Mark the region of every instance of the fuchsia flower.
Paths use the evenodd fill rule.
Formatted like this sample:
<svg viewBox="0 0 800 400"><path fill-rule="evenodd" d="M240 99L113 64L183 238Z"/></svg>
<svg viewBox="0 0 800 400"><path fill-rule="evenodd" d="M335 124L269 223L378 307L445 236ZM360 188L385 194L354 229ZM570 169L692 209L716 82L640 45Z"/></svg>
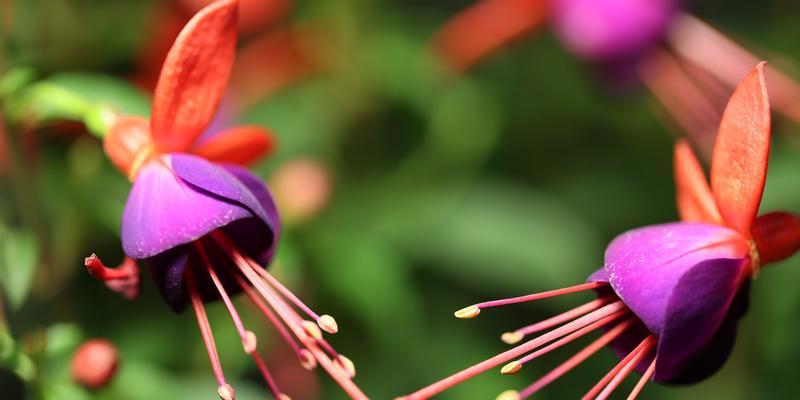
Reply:
<svg viewBox="0 0 800 400"><path fill-rule="evenodd" d="M280 221L272 196L261 180L237 164L245 164L269 151L271 141L267 131L258 127L237 127L219 133L202 142L198 141L214 116L232 69L237 35L237 0L219 0L205 7L186 25L167 56L156 89L150 118L121 117L106 137L104 147L112 162L134 181L122 218L122 244L127 257L146 263L165 300L174 311L180 312L191 303L216 377L220 399L234 399L234 390L225 379L203 302L223 300L246 351L254 359L274 398L287 398L278 388L257 350L256 336L245 326L229 296L243 291L270 321L296 353L304 367L310 369L320 364L352 398L366 398L352 381L355 371L351 361L334 350L322 336L321 330L336 334L338 327L332 316L316 314L265 269L272 259L279 238ZM138 281L119 270L108 269L95 257L90 257L86 263L95 276L107 281L111 288L126 291Z"/></svg>
<svg viewBox="0 0 800 400"><path fill-rule="evenodd" d="M609 78L627 81L637 76L654 94L680 126L693 140L705 158L713 145L713 135L730 91L759 59L697 18L681 11L681 0L477 0L475 4L451 18L436 34L432 43L434 53L456 72L468 70L511 42L528 36L548 22L564 46L580 59L590 62ZM769 87L776 109L800 123L800 85L786 75L773 71Z"/></svg>
<svg viewBox="0 0 800 400"><path fill-rule="evenodd" d="M738 319L746 312L750 279L767 263L786 258L800 249L800 217L779 211L756 218L765 183L770 137L770 118L763 62L742 81L729 101L720 125L711 167L711 187L706 183L703 170L686 141L677 142L675 154L677 201L682 221L630 230L614 239L607 249L603 268L591 275L587 283L558 290L501 300L480 303L455 312L458 318L473 318L486 308L535 300L593 289L599 298L552 318L504 334L501 339L510 344L517 343L527 336L551 328L556 328L521 345L473 366L409 395L407 399L424 399L487 370L506 363L501 372L511 374L519 372L524 364L597 329L605 332L587 347L522 391L508 391L500 396L504 399L527 398L567 372L604 346L610 345L622 360L583 397L606 399L633 369L644 373L629 398L635 398L648 380L676 383L691 383L705 378L721 367L732 348Z"/></svg>

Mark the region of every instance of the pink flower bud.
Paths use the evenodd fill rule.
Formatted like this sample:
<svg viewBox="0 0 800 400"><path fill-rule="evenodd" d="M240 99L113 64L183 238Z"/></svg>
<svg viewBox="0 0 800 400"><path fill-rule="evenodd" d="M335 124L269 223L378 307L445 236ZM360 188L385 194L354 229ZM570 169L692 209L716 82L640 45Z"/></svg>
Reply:
<svg viewBox="0 0 800 400"><path fill-rule="evenodd" d="M93 339L85 342L78 348L73 357L71 365L71 372L74 381L83 386L89 389L98 389L106 386L113 377L117 369L119 361L118 354L116 348L110 341L103 339Z"/></svg>

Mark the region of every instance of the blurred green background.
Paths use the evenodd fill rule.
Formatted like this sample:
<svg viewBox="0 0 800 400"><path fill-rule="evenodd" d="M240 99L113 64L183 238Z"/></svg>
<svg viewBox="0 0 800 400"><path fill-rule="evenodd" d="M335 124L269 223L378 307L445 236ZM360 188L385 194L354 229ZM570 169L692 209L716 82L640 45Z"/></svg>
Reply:
<svg viewBox="0 0 800 400"><path fill-rule="evenodd" d="M341 331L330 341L357 364L356 381L371 398L386 399L405 394L505 349L498 335L589 300L588 293L490 311L473 320L456 320L451 312L474 302L541 291L576 284L601 265L605 243L627 229L676 219L671 172L671 133L658 122L659 106L643 89L615 90L596 78L591 69L570 56L546 30L509 48L462 77L448 76L423 50L433 31L470 1L297 0L287 15L265 27L313 26L326 66L247 104L236 119L271 127L279 140L277 152L254 168L265 179L294 159L311 159L329 174L333 194L318 214L288 222L274 270L317 310L337 317ZM143 292L137 301L127 302L87 275L81 261L94 251L110 264L123 259L118 237L119 219L130 183L105 159L100 141L79 124L49 121L49 111L59 119L75 101L70 94L142 115L149 109L147 92L128 82L142 69L142 49L166 1L6 0L0 10L3 38L0 72L16 71L2 80L6 117L31 109L44 123L30 129L7 129L11 151L0 179L0 275L8 334L2 337L5 368L20 368L12 349L25 349L37 369L30 391L48 399L192 399L213 397L216 387L192 313L175 315L166 307L143 272ZM800 259L795 257L767 269L753 284L752 308L742 324L735 352L725 367L706 382L687 388L648 385L642 399L797 399L800 317ZM691 2L690 10L752 48L800 61L800 6L791 1L713 1ZM800 212L800 127L776 116L773 153L763 209ZM88 392L69 382L68 360L77 343L91 337L106 337L118 346L122 362L117 378L104 390ZM267 392L242 348L222 304L214 303L209 309L223 364L241 400L264 398ZM300 374L284 345L264 326L260 345L292 398L338 399L345 397L324 373ZM580 348L574 344L530 364L512 378L490 371L439 396L443 399L490 399L508 388L521 389ZM605 350L536 396L544 400L581 397L616 361ZM7 100L33 82L46 82L42 105ZM19 380L0 367L0 398L20 398ZM261 322L258 314L241 302L246 320ZM617 396L634 386L630 378ZM282 206L291 208L291 195Z"/></svg>

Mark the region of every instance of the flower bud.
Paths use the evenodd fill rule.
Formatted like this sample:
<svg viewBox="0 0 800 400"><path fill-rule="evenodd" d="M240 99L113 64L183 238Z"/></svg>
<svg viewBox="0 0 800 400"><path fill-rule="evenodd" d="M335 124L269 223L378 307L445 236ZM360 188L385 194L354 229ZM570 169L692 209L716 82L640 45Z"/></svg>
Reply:
<svg viewBox="0 0 800 400"><path fill-rule="evenodd" d="M117 351L115 347L110 341L103 339L93 339L85 342L79 346L73 357L71 365L71 372L74 381L83 386L89 389L98 389L106 386L113 377L117 369L119 360Z"/></svg>

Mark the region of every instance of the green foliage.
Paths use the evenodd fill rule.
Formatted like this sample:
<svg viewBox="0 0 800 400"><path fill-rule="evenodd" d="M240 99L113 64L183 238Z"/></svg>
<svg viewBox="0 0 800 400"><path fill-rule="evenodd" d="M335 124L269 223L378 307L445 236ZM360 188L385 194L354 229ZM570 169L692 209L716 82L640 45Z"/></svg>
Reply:
<svg viewBox="0 0 800 400"><path fill-rule="evenodd" d="M39 255L39 248L33 235L29 232L22 230L11 230L0 225L0 284L11 308L19 308L24 303L33 282Z"/></svg>

